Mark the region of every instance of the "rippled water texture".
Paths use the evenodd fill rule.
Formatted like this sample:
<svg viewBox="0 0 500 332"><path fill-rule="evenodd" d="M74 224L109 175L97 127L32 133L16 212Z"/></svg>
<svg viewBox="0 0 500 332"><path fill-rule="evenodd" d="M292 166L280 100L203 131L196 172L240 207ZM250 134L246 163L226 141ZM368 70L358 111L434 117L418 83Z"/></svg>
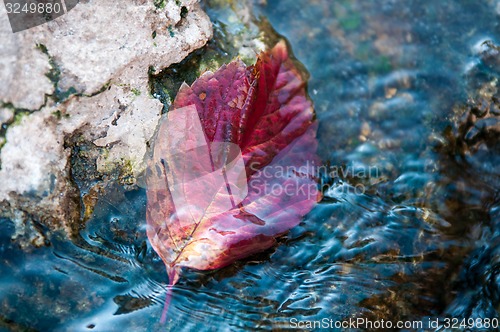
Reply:
<svg viewBox="0 0 500 332"><path fill-rule="evenodd" d="M500 3L493 1L431 1L423 5L418 1L390 1L270 0L254 2L254 24L270 25L290 42L293 52L310 74L308 89L319 120L320 155L329 169L338 171L335 177L324 176L325 196L318 206L273 249L213 272L186 271L174 291L168 322L163 328L158 324L168 280L163 265L145 237L145 192L141 189L127 191L113 184L104 189L92 217L78 239L72 242L55 234L48 246L23 252L10 238L15 228L6 220L0 221L0 256L2 273L0 277L0 329L78 331L224 330L287 329L292 318L299 320L342 319L349 317L398 320L423 320L440 317L475 318L497 318L500 295L500 178L499 134L482 136L466 128L468 124L477 132L499 124L492 105L488 118L474 117L482 125L469 124L459 112L477 111L472 105L481 96L494 100L500 65L493 48L486 54L485 39L500 44ZM220 33L233 33L226 16L230 6L212 3L209 12ZM460 138L460 123L465 131L466 140Z"/></svg>

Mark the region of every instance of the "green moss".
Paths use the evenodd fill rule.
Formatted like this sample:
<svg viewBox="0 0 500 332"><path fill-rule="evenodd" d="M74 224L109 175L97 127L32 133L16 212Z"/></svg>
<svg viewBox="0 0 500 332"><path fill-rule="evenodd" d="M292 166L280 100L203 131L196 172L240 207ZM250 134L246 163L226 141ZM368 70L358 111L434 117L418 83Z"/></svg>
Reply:
<svg viewBox="0 0 500 332"><path fill-rule="evenodd" d="M153 97L157 99L163 104L163 108L162 113L166 112L170 106L173 99L172 98L166 85L167 82L163 82L162 79L158 78L154 78L150 80L150 88L152 92Z"/></svg>
<svg viewBox="0 0 500 332"><path fill-rule="evenodd" d="M21 123L23 117L36 111L37 110L31 110L20 108L14 107L12 103L0 102L0 108L10 109L14 114L13 118L9 121L0 125L0 140L3 144L0 144L0 150L6 142L5 138L7 130L11 125L17 125ZM1 169L1 163L0 166Z"/></svg>
<svg viewBox="0 0 500 332"><path fill-rule="evenodd" d="M59 110L55 110L57 111L51 112L53 113L51 114L59 120L61 120L63 118L69 118L70 116L71 115L62 112Z"/></svg>
<svg viewBox="0 0 500 332"><path fill-rule="evenodd" d="M61 115L61 111L59 110L55 110L57 111L52 112L53 117L54 116L59 120L60 120L62 116Z"/></svg>
<svg viewBox="0 0 500 332"><path fill-rule="evenodd" d="M186 18L188 14L188 10L187 7L183 6L182 5L180 14L181 18Z"/></svg>
<svg viewBox="0 0 500 332"><path fill-rule="evenodd" d="M154 6L158 9L164 9L166 5L166 1L164 0L154 0Z"/></svg>
<svg viewBox="0 0 500 332"><path fill-rule="evenodd" d="M51 69L45 74L53 84L57 84L60 78L61 71L55 63L54 59L53 58L49 53L47 47L43 44L37 44L36 47L49 58L49 62Z"/></svg>
<svg viewBox="0 0 500 332"><path fill-rule="evenodd" d="M131 90L134 95L137 96L141 95L141 91L140 90L136 88L132 88Z"/></svg>
<svg viewBox="0 0 500 332"><path fill-rule="evenodd" d="M19 125L24 117L31 113L28 112L16 112L13 120L12 125Z"/></svg>
<svg viewBox="0 0 500 332"><path fill-rule="evenodd" d="M121 159L122 162L119 168L118 182L122 185L133 185L135 181L135 178L133 172L133 165L131 160L129 160Z"/></svg>
<svg viewBox="0 0 500 332"><path fill-rule="evenodd" d="M109 89L111 84L111 81L109 81L104 85L100 88L100 89L93 93L89 94L83 94L83 95L83 96L88 97L92 97L97 95ZM80 95L78 96L82 95L82 94L78 94Z"/></svg>
<svg viewBox="0 0 500 332"><path fill-rule="evenodd" d="M51 55L45 45L40 43L36 45L36 48L40 50L44 54L48 57L50 69L45 75L52 83L54 87L54 94L49 96L56 102L61 102L67 99L72 95L77 94L77 90L73 87L71 87L67 90L61 90L59 87L59 83L61 76L61 71L58 65L55 60Z"/></svg>

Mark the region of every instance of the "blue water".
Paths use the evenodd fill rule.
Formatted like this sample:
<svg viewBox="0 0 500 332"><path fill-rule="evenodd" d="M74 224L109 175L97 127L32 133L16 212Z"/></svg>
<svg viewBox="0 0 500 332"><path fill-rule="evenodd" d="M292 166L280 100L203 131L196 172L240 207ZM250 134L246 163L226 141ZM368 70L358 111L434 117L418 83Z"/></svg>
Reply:
<svg viewBox="0 0 500 332"><path fill-rule="evenodd" d="M176 286L166 326L158 325L168 280L162 262L150 246L145 235L145 193L143 189L126 190L117 185L109 185L100 196L93 215L77 238L69 240L61 234L53 234L44 248L23 250L10 238L15 229L8 220L0 220L0 328L7 330L105 331L198 330L209 331L270 329L287 330L295 322L328 320L337 321L353 318L418 321L425 323L434 318L497 318L500 299L500 163L498 137L493 129L498 120L491 105L489 119L473 128L487 132L476 140L461 140L460 132L473 101L495 95L500 65L493 49L480 44L487 39L500 44L499 15L496 2L463 1L403 1L272 1L252 3L251 25L261 27L266 33L284 36L309 74L308 90L319 120L319 154L330 170L340 170L336 177L325 176L324 200L274 248L214 272L185 271ZM237 6L209 2L207 10L215 24L216 37L238 32L226 18ZM232 57L216 40L190 59L195 62L216 51Z"/></svg>

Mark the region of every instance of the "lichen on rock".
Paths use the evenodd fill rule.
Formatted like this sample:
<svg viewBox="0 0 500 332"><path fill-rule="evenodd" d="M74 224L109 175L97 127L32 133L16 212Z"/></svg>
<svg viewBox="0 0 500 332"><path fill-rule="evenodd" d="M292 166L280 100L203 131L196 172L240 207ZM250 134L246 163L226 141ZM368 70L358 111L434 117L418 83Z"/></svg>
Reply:
<svg viewBox="0 0 500 332"><path fill-rule="evenodd" d="M100 151L96 163L97 171L106 174L116 174L116 169L124 168L133 178L144 168L143 159L147 144L155 128L164 106L149 93L149 73L159 71L181 60L194 50L203 46L212 36L211 22L195 0L167 1L164 8L156 7L153 0L129 2L118 2L109 0L82 2L68 13L46 24L14 34L10 30L4 7L0 5L0 34L6 42L0 45L0 65L4 82L0 90L0 105L12 105L0 111L2 123L6 129L0 153L0 214L16 220L16 234L23 234L29 219L53 230L63 230L70 234L78 230L81 217L81 201L78 188L72 180L71 143L75 135L90 143ZM24 115L17 121L12 120L18 113ZM35 246L44 242L36 240Z"/></svg>

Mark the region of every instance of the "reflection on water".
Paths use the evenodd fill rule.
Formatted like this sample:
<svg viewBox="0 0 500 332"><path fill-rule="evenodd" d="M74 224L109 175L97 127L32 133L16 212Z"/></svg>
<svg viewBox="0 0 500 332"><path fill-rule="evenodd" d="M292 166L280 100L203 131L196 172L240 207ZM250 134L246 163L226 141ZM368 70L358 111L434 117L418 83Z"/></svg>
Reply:
<svg viewBox="0 0 500 332"><path fill-rule="evenodd" d="M206 272L186 271L176 287L166 327L158 326L167 280L163 264L150 247L145 236L145 192L139 189L130 191L111 185L103 190L92 217L78 239L71 241L55 234L45 248L22 251L10 239L15 229L9 221L0 219L0 256L2 271L0 278L0 328L17 331L32 328L38 330L79 331L223 330L288 329L291 319L306 320L361 318L424 321L436 317L497 318L500 299L500 213L499 94L496 87L500 66L494 44L481 45L487 38L499 44L497 2L437 1L424 5L416 1L395 2L286 0L282 1L254 1L254 16L266 20L291 43L294 53L311 74L308 88L320 122L319 136L321 157L333 168L352 170L333 178L325 174L325 199L273 249L217 271ZM221 33L239 33L226 27L228 6L213 3L209 12Z"/></svg>

